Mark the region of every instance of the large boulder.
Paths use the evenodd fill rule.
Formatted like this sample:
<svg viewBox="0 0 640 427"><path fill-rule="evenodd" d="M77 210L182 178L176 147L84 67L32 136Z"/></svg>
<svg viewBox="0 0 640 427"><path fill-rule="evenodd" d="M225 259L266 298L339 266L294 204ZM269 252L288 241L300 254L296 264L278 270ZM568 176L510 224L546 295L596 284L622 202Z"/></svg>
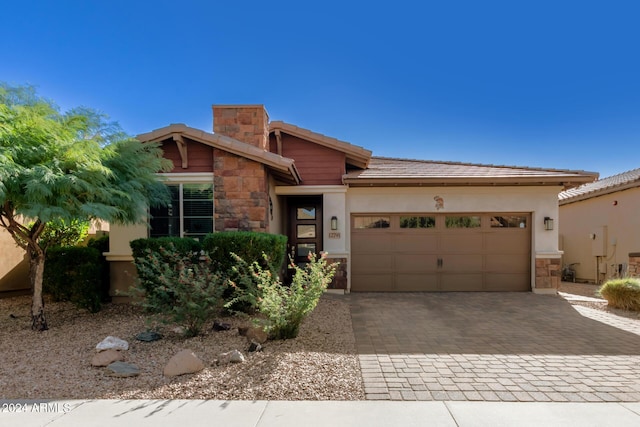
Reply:
<svg viewBox="0 0 640 427"><path fill-rule="evenodd" d="M111 349L116 350L128 350L129 346L128 342L119 338L112 336L107 336L105 339L96 345L96 349L98 352Z"/></svg>
<svg viewBox="0 0 640 427"><path fill-rule="evenodd" d="M124 361L124 355L119 350L107 349L109 350L102 351L94 355L91 361L92 366L100 367L104 367L109 365L114 362L119 361Z"/></svg>
<svg viewBox="0 0 640 427"><path fill-rule="evenodd" d="M107 371L107 375L118 377L126 377L139 376L140 372L139 368L136 366L128 363L117 361L108 365L106 369Z"/></svg>
<svg viewBox="0 0 640 427"><path fill-rule="evenodd" d="M185 349L179 352L171 358L165 367L163 372L165 376L170 377L198 372L204 369L204 364L195 354L192 350Z"/></svg>

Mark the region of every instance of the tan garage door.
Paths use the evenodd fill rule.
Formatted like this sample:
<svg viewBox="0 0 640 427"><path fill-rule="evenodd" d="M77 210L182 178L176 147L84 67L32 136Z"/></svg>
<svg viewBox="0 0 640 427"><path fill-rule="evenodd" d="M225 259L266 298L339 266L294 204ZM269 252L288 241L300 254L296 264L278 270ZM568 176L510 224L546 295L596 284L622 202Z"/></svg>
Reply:
<svg viewBox="0 0 640 427"><path fill-rule="evenodd" d="M351 215L351 291L530 291L530 235L530 215L525 213L466 214L400 214L378 215Z"/></svg>

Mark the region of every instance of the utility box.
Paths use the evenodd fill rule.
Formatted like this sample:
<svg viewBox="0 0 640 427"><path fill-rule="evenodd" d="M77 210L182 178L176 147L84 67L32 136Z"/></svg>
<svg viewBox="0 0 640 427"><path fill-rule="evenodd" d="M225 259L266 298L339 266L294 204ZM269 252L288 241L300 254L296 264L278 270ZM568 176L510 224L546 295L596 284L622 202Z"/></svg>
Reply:
<svg viewBox="0 0 640 427"><path fill-rule="evenodd" d="M592 256L596 256L599 257L607 255L607 226L595 227L590 235L592 242Z"/></svg>

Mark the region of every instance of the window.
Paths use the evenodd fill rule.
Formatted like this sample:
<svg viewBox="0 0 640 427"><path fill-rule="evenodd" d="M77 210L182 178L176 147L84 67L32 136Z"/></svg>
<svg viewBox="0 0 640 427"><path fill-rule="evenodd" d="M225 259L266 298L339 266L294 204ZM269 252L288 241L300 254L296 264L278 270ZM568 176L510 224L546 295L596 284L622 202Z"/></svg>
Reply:
<svg viewBox="0 0 640 427"><path fill-rule="evenodd" d="M150 222L150 237L192 237L198 239L213 231L213 184L187 184L168 184L171 194L170 206L151 209L152 218Z"/></svg>
<svg viewBox="0 0 640 427"><path fill-rule="evenodd" d="M400 216L400 228L435 228L435 217L429 216Z"/></svg>
<svg viewBox="0 0 640 427"><path fill-rule="evenodd" d="M390 217L386 216L384 217L376 216L366 217L354 217L354 228L360 229L390 228Z"/></svg>
<svg viewBox="0 0 640 427"><path fill-rule="evenodd" d="M491 228L526 228L527 224L527 216L508 215L503 216L495 216L491 217Z"/></svg>
<svg viewBox="0 0 640 427"><path fill-rule="evenodd" d="M446 228L479 228L481 225L481 216L446 216L445 220Z"/></svg>

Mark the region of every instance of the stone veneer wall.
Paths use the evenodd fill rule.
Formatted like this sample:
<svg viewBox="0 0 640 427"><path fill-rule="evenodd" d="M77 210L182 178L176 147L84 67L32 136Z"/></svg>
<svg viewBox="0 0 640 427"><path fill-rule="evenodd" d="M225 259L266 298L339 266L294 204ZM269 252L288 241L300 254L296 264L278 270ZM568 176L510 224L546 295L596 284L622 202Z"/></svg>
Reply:
<svg viewBox="0 0 640 427"><path fill-rule="evenodd" d="M336 272L332 281L329 285L327 289L340 289L347 290L347 269L348 263L347 258L328 258L327 260L328 264L330 264L338 262L339 264L336 270Z"/></svg>
<svg viewBox="0 0 640 427"><path fill-rule="evenodd" d="M215 231L251 231L268 232L269 224L269 198L267 184L267 170L263 164L218 149L214 149L214 203ZM224 135L268 151L268 116L263 105L213 105L214 133Z"/></svg>
<svg viewBox="0 0 640 427"><path fill-rule="evenodd" d="M628 270L628 275L631 277L640 277L640 252L636 252L634 253L629 253Z"/></svg>
<svg viewBox="0 0 640 427"><path fill-rule="evenodd" d="M535 261L535 288L540 289L558 289L561 277L561 258L537 258Z"/></svg>
<svg viewBox="0 0 640 427"><path fill-rule="evenodd" d="M216 231L255 231L264 232L268 231L268 205L267 172L263 164L217 149L214 152L214 214Z"/></svg>

